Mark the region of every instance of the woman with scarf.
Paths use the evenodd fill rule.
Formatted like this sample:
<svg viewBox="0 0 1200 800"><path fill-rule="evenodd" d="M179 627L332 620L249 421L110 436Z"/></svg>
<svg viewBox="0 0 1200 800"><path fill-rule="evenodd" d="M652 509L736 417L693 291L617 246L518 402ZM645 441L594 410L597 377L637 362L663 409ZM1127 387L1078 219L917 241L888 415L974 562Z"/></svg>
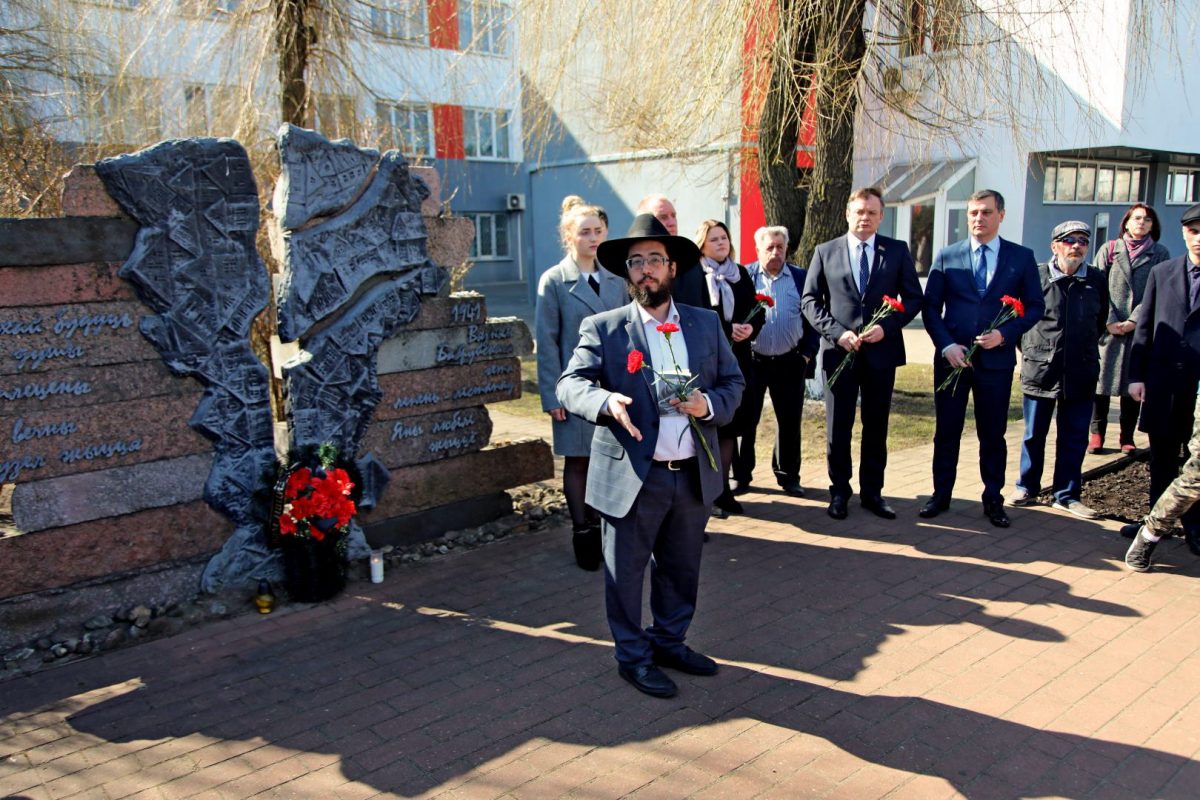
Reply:
<svg viewBox="0 0 1200 800"><path fill-rule="evenodd" d="M701 223L694 238L701 252L700 264L706 284L708 305L717 313L743 375L748 374L751 356L751 343L764 323L765 315L760 309L751 314L756 307L754 285L745 269L734 260L735 253L728 228L720 221L709 219ZM740 514L744 509L730 492L729 475L737 439L746 424L740 407L730 424L718 429L720 456L724 477L724 490L714 503L714 515L721 519L731 513Z"/></svg>
<svg viewBox="0 0 1200 800"><path fill-rule="evenodd" d="M1130 347L1151 266L1170 258L1167 248L1158 242L1162 230L1158 217L1152 206L1137 202L1125 212L1120 224L1121 237L1106 243L1097 249L1093 265L1107 276L1110 300L1106 339L1101 344L1101 368L1090 431L1088 450L1092 453L1100 453L1104 441L1111 397L1120 397L1119 448L1126 453L1134 451L1133 436L1141 405L1127 394Z"/></svg>
<svg viewBox="0 0 1200 800"><path fill-rule="evenodd" d="M607 236L607 216L599 206L588 204L579 196L571 195L563 199L558 233L566 256L546 271L539 281L535 318L538 383L543 410L551 417L554 453L564 457L563 490L573 525L573 549L578 567L590 571L598 570L602 556L599 515L585 504L586 484L594 426L584 419L567 413L556 398L555 387L577 344L583 319L593 314L621 306L628 302L624 281L616 275L601 268L596 256L598 246Z"/></svg>

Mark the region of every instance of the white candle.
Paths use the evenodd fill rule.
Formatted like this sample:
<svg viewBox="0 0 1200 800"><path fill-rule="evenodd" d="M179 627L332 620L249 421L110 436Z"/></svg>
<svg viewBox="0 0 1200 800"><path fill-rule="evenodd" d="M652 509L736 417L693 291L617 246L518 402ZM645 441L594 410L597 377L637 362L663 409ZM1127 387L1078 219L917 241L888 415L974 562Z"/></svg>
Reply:
<svg viewBox="0 0 1200 800"><path fill-rule="evenodd" d="M377 584L383 582L384 572L383 554L379 551L372 551L369 559L370 567L371 582Z"/></svg>

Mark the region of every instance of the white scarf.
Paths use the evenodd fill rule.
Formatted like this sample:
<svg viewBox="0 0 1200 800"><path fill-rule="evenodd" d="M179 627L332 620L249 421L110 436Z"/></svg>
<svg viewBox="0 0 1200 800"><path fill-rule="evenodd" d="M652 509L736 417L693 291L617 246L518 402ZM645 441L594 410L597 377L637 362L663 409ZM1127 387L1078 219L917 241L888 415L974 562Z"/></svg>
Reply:
<svg viewBox="0 0 1200 800"><path fill-rule="evenodd" d="M727 322L732 321L734 301L734 296L730 284L737 283L740 279L740 272L737 264L727 257L724 261L719 263L703 255L699 261L705 273L710 302L713 307L720 307Z"/></svg>

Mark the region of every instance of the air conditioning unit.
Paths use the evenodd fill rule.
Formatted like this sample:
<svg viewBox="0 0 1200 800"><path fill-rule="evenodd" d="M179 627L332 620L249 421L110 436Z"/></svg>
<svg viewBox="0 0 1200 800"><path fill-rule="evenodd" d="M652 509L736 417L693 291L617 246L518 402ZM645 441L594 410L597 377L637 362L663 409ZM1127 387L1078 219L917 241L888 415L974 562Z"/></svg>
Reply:
<svg viewBox="0 0 1200 800"><path fill-rule="evenodd" d="M506 197L506 206L509 211L520 211L525 210L525 195L520 193L509 193Z"/></svg>

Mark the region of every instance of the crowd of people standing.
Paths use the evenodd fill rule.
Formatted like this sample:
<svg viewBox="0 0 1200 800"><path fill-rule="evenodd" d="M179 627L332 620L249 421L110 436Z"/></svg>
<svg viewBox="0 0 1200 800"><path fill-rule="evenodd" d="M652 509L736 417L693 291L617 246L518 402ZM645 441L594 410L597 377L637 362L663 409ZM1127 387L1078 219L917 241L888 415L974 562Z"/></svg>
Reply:
<svg viewBox="0 0 1200 800"><path fill-rule="evenodd" d="M1155 209L1139 202L1126 211L1116 239L1101 244L1089 264L1091 229L1082 221L1064 220L1051 232L1050 257L1040 264L1031 249L999 237L1005 199L993 190L977 191L967 202L968 238L941 249L922 288L908 244L878 233L886 211L883 194L870 186L852 192L846 204L847 233L815 248L808 269L788 262L788 228L768 225L755 232L756 261L739 265L728 226L714 218L701 221L692 240L679 236L675 206L662 194L645 197L627 237L609 240L605 211L574 196L564 199L559 232L566 256L539 281L536 321L539 384L543 409L553 420L555 453L565 457L564 490L572 519L575 558L583 570L605 569L607 606L621 676L649 695L672 696L676 687L658 667L713 675L716 663L682 644L694 608L701 546L708 516L745 513L737 497L752 488L757 431L768 391L777 421L771 471L784 494L800 497L801 423L806 377L823 376L830 518L849 517L854 465L850 446L855 422L862 427L858 467L859 504L865 511L888 521L898 516L883 494L889 418L897 368L907 363L902 330L919 313L935 348L932 491L918 515L930 519L949 509L970 398L979 442L983 515L997 528L1012 524L1005 507L1032 505L1049 488L1052 506L1089 520L1099 515L1081 501L1083 457L1103 447L1111 396L1120 400L1118 448L1130 453L1138 420L1150 441L1152 511L1143 525L1126 526L1128 567L1145 572L1156 545L1181 517L1186 535L1200 547L1200 511L1188 511L1200 494L1200 414L1195 397L1200 376L1200 204L1180 216L1188 254L1170 260ZM1004 497L1008 410L1018 365L1025 426L1016 486ZM1056 421L1055 464L1049 487L1041 482L1050 422ZM652 626L641 629L641 585L650 566ZM1180 454L1190 440L1191 460Z"/></svg>

